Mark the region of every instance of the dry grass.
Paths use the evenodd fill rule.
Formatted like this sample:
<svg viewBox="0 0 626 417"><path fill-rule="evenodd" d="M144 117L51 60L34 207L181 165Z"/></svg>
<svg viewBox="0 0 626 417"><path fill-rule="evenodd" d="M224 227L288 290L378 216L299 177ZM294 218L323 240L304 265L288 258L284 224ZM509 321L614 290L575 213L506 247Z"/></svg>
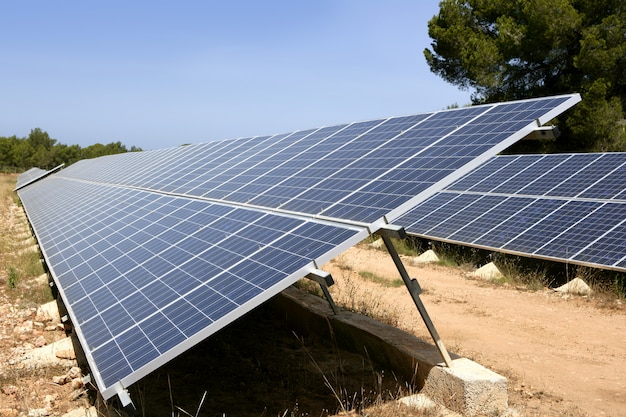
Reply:
<svg viewBox="0 0 626 417"><path fill-rule="evenodd" d="M42 415L43 411L63 414L67 410L80 405L71 395L71 385L60 386L52 381L53 376L65 374L67 369L55 365L31 368L21 364L20 357L40 344L49 344L66 335L58 327L51 329L43 328L47 323L46 319L41 320L36 307L53 299L41 258L41 254L33 238L24 213L14 189L17 175L0 174L0 303L2 328L0 328L0 386L3 390L0 394L0 415ZM28 330L27 323L31 323L32 330Z"/></svg>
<svg viewBox="0 0 626 417"><path fill-rule="evenodd" d="M550 286L552 282L548 271L543 269L525 269L520 267L518 262L512 259L505 259L504 261L497 264L498 268L502 273L504 277L493 280L494 283L502 285L505 284L519 288L521 287L531 291L540 291Z"/></svg>
<svg viewBox="0 0 626 417"><path fill-rule="evenodd" d="M52 295L49 287L35 278L42 276L45 272L41 254L33 239L25 216L20 205L16 194L13 190L15 185L16 175L0 175L0 218L2 222L0 226L0 285L4 285L8 290L5 295L12 301L21 300L25 303L36 305L52 300Z"/></svg>
<svg viewBox="0 0 626 417"><path fill-rule="evenodd" d="M352 274L346 274L342 279L342 291L338 293L330 291L336 302L341 308L370 317L376 320L394 327L399 327L401 315L397 309L384 303L374 290L369 289L362 285L362 278L352 276Z"/></svg>
<svg viewBox="0 0 626 417"><path fill-rule="evenodd" d="M404 285L403 279L395 278L396 279L384 277L372 272L368 271L360 271L358 275L366 281L373 282L380 285L384 287L388 287L395 288L400 287Z"/></svg>

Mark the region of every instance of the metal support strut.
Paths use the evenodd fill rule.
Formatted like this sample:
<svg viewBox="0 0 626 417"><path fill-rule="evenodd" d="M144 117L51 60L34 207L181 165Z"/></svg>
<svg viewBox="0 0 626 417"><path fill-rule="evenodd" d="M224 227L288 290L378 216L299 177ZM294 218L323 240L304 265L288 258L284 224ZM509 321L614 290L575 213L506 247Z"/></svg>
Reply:
<svg viewBox="0 0 626 417"><path fill-rule="evenodd" d="M334 284L334 281L331 274L327 272L317 269L315 269L306 276L307 278L312 280L318 283L325 297L332 309L335 315L340 313L339 309L332 298L328 288Z"/></svg>
<svg viewBox="0 0 626 417"><path fill-rule="evenodd" d="M416 279L411 279L408 274L395 248L391 239L392 237L403 239L407 237L405 230L401 227L392 225L387 225L375 232L381 237L399 272L419 312L438 350L447 367L452 367L452 361L432 321L429 316L423 303L419 297L422 291L420 286Z"/></svg>

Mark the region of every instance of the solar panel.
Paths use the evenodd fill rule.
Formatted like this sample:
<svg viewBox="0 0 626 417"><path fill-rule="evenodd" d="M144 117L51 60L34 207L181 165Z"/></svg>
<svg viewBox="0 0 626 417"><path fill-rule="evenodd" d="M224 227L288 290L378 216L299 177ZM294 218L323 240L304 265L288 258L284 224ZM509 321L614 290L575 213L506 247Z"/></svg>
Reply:
<svg viewBox="0 0 626 417"><path fill-rule="evenodd" d="M367 224L373 222L414 198L453 173L464 172L525 136L536 127L536 120L547 121L577 102L578 96L562 96L508 103L501 103L334 126L265 137L249 138L157 151L118 155L74 165L61 174L66 177L142 188L156 191L210 199Z"/></svg>
<svg viewBox="0 0 626 417"><path fill-rule="evenodd" d="M45 170L35 167L31 168L18 176L18 177L14 191L16 191L36 181L41 179L50 174L62 168L65 165L63 164L57 166L50 170Z"/></svg>
<svg viewBox="0 0 626 417"><path fill-rule="evenodd" d="M164 363L162 357L178 352L228 323L228 317L237 316L268 299L309 272L315 264L327 262L331 254L346 248L367 236L366 229L313 220L277 215L256 210L152 193L134 189L79 182L56 177L23 190L20 195L26 204L29 219L45 252L47 263L53 267L59 289L68 305L72 321L80 330L81 344L94 367L96 381L108 397L119 380L128 385L144 375L142 368L153 361L153 366Z"/></svg>
<svg viewBox="0 0 626 417"><path fill-rule="evenodd" d="M579 101L579 95L562 96L480 106L325 127L276 135L213 142L153 151L119 154L79 162L18 192L87 357L97 385L105 399L124 392L125 388L295 282L459 177Z"/></svg>
<svg viewBox="0 0 626 417"><path fill-rule="evenodd" d="M407 232L424 237L511 253L622 271L626 271L626 153L593 153L589 154L576 154L497 156L398 218L397 223L406 227Z"/></svg>

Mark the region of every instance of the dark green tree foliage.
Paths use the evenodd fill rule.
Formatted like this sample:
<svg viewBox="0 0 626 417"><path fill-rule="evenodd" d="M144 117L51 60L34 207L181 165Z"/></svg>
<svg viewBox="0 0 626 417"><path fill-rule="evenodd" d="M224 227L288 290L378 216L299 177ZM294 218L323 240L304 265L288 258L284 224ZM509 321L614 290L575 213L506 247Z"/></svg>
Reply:
<svg viewBox="0 0 626 417"><path fill-rule="evenodd" d="M114 142L104 145L99 143L82 148L78 145L65 145L50 137L47 132L33 128L27 138L19 138L15 136L7 137L0 137L0 169L25 170L31 167L38 167L43 169L50 168L63 164L69 165L79 160L120 153L128 152L127 147L120 142ZM138 147L132 146L130 152L141 151Z"/></svg>
<svg viewBox="0 0 626 417"><path fill-rule="evenodd" d="M574 108L558 125L564 134L554 145L554 151L599 151L626 150L626 135L623 124L617 123L623 119L626 106L626 3L622 0L442 0L439 13L428 22L429 34L433 40L432 49L425 49L424 53L431 70L449 82L462 88L476 90L471 99L476 103L509 100L575 92L581 92L583 102Z"/></svg>

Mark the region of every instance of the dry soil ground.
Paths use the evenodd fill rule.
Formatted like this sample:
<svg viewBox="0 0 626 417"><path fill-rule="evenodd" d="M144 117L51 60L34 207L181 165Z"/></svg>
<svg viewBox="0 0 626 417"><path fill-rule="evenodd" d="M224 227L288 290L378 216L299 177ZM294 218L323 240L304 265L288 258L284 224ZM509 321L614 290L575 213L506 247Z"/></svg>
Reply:
<svg viewBox="0 0 626 417"><path fill-rule="evenodd" d="M626 416L626 313L622 302L614 300L610 306L601 306L593 299L574 296L565 297L551 290L529 291L524 289L498 286L475 279L470 279L459 270L432 265L407 267L411 276L417 278L424 290L422 298L444 342L449 350L473 360L509 378L510 403L525 416ZM405 288L384 288L372 283L362 283L355 271L369 271L383 277L397 278L398 274L387 253L360 246L351 249L326 267L338 283L333 290L336 299L354 298L354 291L360 291L366 300L380 300L382 310L387 310L387 315L397 317L399 327L428 340L428 334Z"/></svg>

